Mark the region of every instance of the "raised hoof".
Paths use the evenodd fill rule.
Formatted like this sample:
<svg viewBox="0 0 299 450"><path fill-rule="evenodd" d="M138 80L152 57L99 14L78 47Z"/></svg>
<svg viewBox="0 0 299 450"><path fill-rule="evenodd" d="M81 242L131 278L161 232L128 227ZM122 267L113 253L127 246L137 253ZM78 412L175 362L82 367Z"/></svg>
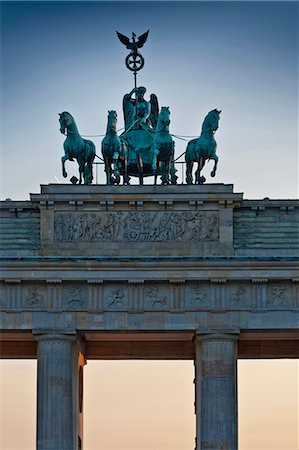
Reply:
<svg viewBox="0 0 299 450"><path fill-rule="evenodd" d="M64 178L68 177L67 176L67 172L66 171L62 171L64 172L62 173Z"/></svg>
<svg viewBox="0 0 299 450"><path fill-rule="evenodd" d="M217 172L213 170L211 173L211 177L215 177L216 173Z"/></svg>

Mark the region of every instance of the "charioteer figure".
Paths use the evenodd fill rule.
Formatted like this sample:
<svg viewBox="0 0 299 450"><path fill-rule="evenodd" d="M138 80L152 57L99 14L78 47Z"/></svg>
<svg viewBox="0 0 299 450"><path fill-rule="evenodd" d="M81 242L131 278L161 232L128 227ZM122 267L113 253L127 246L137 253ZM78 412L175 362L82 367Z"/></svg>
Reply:
<svg viewBox="0 0 299 450"><path fill-rule="evenodd" d="M134 87L130 93L124 95L123 100L123 108L125 127L126 133L130 129L137 129L144 128L150 130L155 130L157 123L158 116L159 112L158 100L156 94L151 94L149 102L144 97L146 91L146 87L140 86L142 87ZM135 93L135 98L132 97Z"/></svg>

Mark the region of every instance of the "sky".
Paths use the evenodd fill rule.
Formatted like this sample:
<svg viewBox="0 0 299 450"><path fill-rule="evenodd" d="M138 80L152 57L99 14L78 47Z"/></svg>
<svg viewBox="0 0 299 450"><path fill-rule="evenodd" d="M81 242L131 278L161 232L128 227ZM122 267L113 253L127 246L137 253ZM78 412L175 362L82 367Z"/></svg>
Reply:
<svg viewBox="0 0 299 450"><path fill-rule="evenodd" d="M219 129L215 135L219 160L217 175L213 180L209 177L211 162L204 173L210 182L233 183L236 192L244 192L244 198L298 198L298 2L171 2L43 2L1 2L1 122L0 187L2 199L27 200L30 192L39 192L39 184L64 182L60 171L64 137L59 133L58 113L66 110L73 114L81 135L97 135L105 133L108 109L118 110L118 128L123 127L122 96L133 88L133 77L123 63L128 52L116 37L115 30L130 36L133 30L138 36L150 28L149 38L141 52L145 59L145 67L139 74L138 83L147 87L147 94L156 93L161 106L169 106L171 113L170 131L176 135L199 136L202 122L208 111L215 108L222 109ZM133 363L103 363L90 361L86 369L86 440L87 450L119 449L119 443L111 440L116 421L122 427L128 422L125 448L133 450L136 443L134 424L141 408L151 400L151 408L142 409L150 424L147 433L150 450L173 449L173 430L180 430L180 450L193 450L194 419L193 410L193 368L191 362L162 362L148 366L146 362ZM241 362L239 367L240 450L298 450L298 361L269 362ZM34 448L35 363L9 361L2 364L0 373L4 395L0 403L8 406L0 421L0 427L10 430L7 420L14 425L17 412L24 412L27 424L26 450ZM23 434L7 431L0 450L25 450ZM122 394L123 406L129 400L136 406L129 411L122 408L123 416L115 417L116 396ZM186 141L176 140L176 157L185 151ZM75 163L67 162L69 177L78 173ZM98 156L102 137L94 137ZM148 382L144 386L136 385L142 374ZM122 385L117 393L114 388L121 374ZM20 367L23 375L23 385L18 385ZM166 411L176 411L176 416L167 417ZM126 414L127 422L121 420Z"/></svg>
<svg viewBox="0 0 299 450"><path fill-rule="evenodd" d="M194 369L192 361L88 361L84 374L84 450L194 450L195 420L193 404L194 400ZM239 450L298 450L299 446L298 421L299 368L297 360L239 360L238 368ZM36 375L36 361L0 360L0 450L35 450Z"/></svg>
<svg viewBox="0 0 299 450"><path fill-rule="evenodd" d="M66 110L73 114L81 135L97 135L105 133L108 110L115 109L118 113L118 127L123 127L122 96L133 88L133 76L125 67L124 60L128 52L116 37L116 29L129 37L133 30L138 36L150 28L149 38L141 51L145 59L145 67L139 74L138 83L147 87L147 94L156 93L161 106L169 106L171 113L170 131L174 134L192 136L199 135L204 116L213 108L222 109L219 129L215 136L218 146L219 165L216 178L210 179L211 161L205 171L209 182L234 183L236 192L244 192L245 198L297 198L298 191L298 2L292 2L105 2L23 2L1 2L2 135L1 170L1 198L26 199L30 192L39 192L39 184L62 182L61 165L64 137L59 133L58 113ZM186 141L176 140L176 157L185 151ZM77 175L76 163L67 162L68 176ZM94 141L100 156L101 137L94 137Z"/></svg>

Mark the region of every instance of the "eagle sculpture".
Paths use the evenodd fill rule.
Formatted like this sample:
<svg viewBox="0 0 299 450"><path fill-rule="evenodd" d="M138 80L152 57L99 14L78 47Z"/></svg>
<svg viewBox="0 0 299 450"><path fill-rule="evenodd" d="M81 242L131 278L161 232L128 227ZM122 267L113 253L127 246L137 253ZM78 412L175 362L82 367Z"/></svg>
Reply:
<svg viewBox="0 0 299 450"><path fill-rule="evenodd" d="M137 42L136 40L136 34L132 32L132 41L126 36L122 34L117 31L116 32L119 39L126 47L128 49L132 51L132 53L136 53L138 52L138 48L142 48L147 39L149 32L149 30L144 33L138 37Z"/></svg>

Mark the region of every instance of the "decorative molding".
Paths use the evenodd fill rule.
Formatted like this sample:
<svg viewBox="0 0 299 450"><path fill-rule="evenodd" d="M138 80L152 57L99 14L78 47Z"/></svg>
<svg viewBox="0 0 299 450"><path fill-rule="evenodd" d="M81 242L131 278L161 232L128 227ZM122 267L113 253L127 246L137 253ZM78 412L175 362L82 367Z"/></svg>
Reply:
<svg viewBox="0 0 299 450"><path fill-rule="evenodd" d="M8 284L18 284L22 283L22 280L20 279L5 279L4 282Z"/></svg>
<svg viewBox="0 0 299 450"><path fill-rule="evenodd" d="M63 280L61 279L47 279L45 280L47 284L62 284L63 282Z"/></svg>
<svg viewBox="0 0 299 450"><path fill-rule="evenodd" d="M251 282L256 284L260 284L267 283L268 281L268 279L266 278L254 278L250 280L252 281Z"/></svg>
<svg viewBox="0 0 299 450"><path fill-rule="evenodd" d="M131 284L144 284L144 279L128 279L128 283Z"/></svg>
<svg viewBox="0 0 299 450"><path fill-rule="evenodd" d="M103 284L104 282L104 280L102 279L88 279L87 282L89 284Z"/></svg>

